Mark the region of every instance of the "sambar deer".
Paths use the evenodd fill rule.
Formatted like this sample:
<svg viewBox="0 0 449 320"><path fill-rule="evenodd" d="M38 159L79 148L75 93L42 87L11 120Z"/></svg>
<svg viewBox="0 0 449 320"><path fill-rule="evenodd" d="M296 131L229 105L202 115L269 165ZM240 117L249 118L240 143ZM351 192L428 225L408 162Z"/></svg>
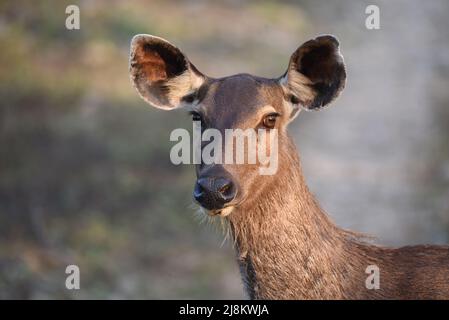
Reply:
<svg viewBox="0 0 449 320"><path fill-rule="evenodd" d="M243 73L218 79L204 76L178 48L161 38L149 35L137 35L132 39L130 57L130 71L132 82L142 98L154 107L167 110L182 108L189 109L195 121L201 121L203 128L213 128L222 132L226 129L263 128L269 130L278 129L278 169L275 175L260 175L255 165L246 164L196 164L197 179L193 197L209 215L221 217L229 226L235 245L237 258L247 295L252 299L449 299L449 246L422 245L393 248L377 246L365 241L357 234L337 227L321 208L305 184L297 151L287 132L287 126L298 114L300 110L319 110L333 101L345 87L346 73L337 38L329 35L320 36L304 43L291 56L286 73L277 78L269 79ZM378 267L380 280L378 289L367 286L367 266Z"/></svg>

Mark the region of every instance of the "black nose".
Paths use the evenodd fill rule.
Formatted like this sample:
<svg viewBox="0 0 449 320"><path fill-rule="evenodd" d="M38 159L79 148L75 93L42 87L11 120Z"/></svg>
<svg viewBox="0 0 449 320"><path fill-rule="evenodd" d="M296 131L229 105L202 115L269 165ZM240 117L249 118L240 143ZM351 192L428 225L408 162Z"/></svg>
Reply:
<svg viewBox="0 0 449 320"><path fill-rule="evenodd" d="M203 207L209 210L214 210L223 208L224 206L235 198L236 194L236 188L234 183L230 179L222 177L217 178L215 177L204 177L198 179L195 185L194 192L194 197L197 202Z"/></svg>

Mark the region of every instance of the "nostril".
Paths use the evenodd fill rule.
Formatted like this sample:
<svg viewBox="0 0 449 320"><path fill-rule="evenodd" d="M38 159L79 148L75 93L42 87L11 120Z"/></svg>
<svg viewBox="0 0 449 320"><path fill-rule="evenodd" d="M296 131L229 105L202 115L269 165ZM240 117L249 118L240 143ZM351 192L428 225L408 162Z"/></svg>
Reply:
<svg viewBox="0 0 449 320"><path fill-rule="evenodd" d="M235 188L233 183L230 179L220 178L216 180L216 189L222 199L226 202L232 201L235 196Z"/></svg>
<svg viewBox="0 0 449 320"><path fill-rule="evenodd" d="M207 209L219 209L224 207L228 203L234 199L236 195L236 188L234 184L231 179L226 178L222 177L217 178L215 177L203 177L198 179L195 185L193 193L193 197L199 204Z"/></svg>
<svg viewBox="0 0 449 320"><path fill-rule="evenodd" d="M225 194L231 187L231 185L229 184L227 184L225 185L218 190L221 194Z"/></svg>

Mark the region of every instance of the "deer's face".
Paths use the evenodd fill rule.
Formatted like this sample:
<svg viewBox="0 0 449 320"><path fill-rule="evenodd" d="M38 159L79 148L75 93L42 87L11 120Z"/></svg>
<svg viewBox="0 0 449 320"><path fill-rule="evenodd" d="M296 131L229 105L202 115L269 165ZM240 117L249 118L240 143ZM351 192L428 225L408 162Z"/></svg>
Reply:
<svg viewBox="0 0 449 320"><path fill-rule="evenodd" d="M346 75L343 61L337 40L331 36L322 36L306 42L295 51L291 57L287 70L282 77L270 79L243 74L217 79L210 78L201 73L197 69L179 49L163 39L148 35L138 35L133 38L131 45L130 71L132 80L141 97L151 105L158 108L168 110L185 107L191 114L196 128L201 128L200 135L209 137L199 145L203 155L211 141L217 142L215 136L220 135L221 142L219 148L213 151L214 161L201 161L196 165L197 179L194 188L194 199L211 214L227 215L249 197L268 187L278 167L282 168L282 160L288 153L289 145L286 130L287 125L296 117L301 109L310 110L318 110L330 103L344 87ZM243 138L244 144L237 143L239 133ZM243 157L243 162L236 160L239 154ZM260 168L265 168L269 174L263 174ZM226 152L232 157L226 158ZM252 154L254 161L249 160Z"/></svg>

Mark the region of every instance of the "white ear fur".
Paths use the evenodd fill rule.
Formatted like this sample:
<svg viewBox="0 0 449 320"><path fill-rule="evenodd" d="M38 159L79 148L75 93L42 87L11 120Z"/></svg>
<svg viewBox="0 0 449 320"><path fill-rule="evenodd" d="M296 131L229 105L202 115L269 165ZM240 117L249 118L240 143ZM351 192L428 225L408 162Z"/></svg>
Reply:
<svg viewBox="0 0 449 320"><path fill-rule="evenodd" d="M179 103L180 98L193 93L204 83L204 78L195 74L189 70L188 70L177 76L172 78L167 81L165 85L168 91L167 94L168 100L173 104Z"/></svg>
<svg viewBox="0 0 449 320"><path fill-rule="evenodd" d="M311 103L315 97L316 93L311 86L312 84L311 80L304 75L298 72L287 72L284 77L281 78L280 83L285 93L290 94L294 93L294 95L300 99L300 106L307 105Z"/></svg>
<svg viewBox="0 0 449 320"><path fill-rule="evenodd" d="M294 97L298 102L297 107L306 110L320 110L328 106L340 93L345 86L346 74L344 61L339 49L339 42L335 37L328 35L324 35L308 41L303 44L292 54L287 71L279 80L286 96Z"/></svg>

